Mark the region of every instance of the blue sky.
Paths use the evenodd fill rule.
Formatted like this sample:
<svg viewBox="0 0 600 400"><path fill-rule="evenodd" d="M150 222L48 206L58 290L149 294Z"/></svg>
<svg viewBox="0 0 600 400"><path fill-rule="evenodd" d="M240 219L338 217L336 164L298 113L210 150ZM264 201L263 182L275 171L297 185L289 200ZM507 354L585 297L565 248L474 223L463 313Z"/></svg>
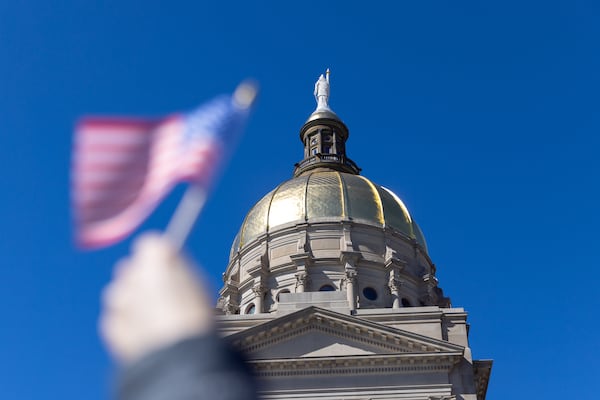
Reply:
<svg viewBox="0 0 600 400"><path fill-rule="evenodd" d="M280 182L289 178L303 151L297 132L314 107L313 82L328 66L332 71L331 106L351 129L347 150L368 178L397 192L425 233L442 288L455 304L468 310L474 357L495 359L487 399L591 398L598 373L598 242L600 90L600 8L590 2L446 2L321 1L195 2L123 1L66 2L1 2L0 7L0 135L2 236L0 240L0 396L4 399L106 399L109 395L113 367L96 333L100 291L109 280L113 263L128 253L129 241L98 252L79 252L72 246L69 205L70 150L74 121L83 114L159 115L191 108L214 95L232 90L241 79L254 76L262 86L261 98L240 147L188 242L188 251L204 269L217 291L231 243L247 209ZM163 229L182 192L180 188L159 207L142 229Z"/></svg>

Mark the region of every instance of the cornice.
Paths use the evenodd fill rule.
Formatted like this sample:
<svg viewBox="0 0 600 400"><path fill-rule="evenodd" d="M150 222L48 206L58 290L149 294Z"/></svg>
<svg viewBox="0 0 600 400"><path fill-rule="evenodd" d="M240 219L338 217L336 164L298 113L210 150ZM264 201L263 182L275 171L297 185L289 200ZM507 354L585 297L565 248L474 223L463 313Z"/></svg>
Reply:
<svg viewBox="0 0 600 400"><path fill-rule="evenodd" d="M462 358L462 352L446 352L437 354L427 353L370 355L323 357L263 360L255 360L248 362L259 377L280 377L301 376L308 377L316 375L322 376L361 375L374 375L408 373L437 373L441 372L448 373Z"/></svg>
<svg viewBox="0 0 600 400"><path fill-rule="evenodd" d="M310 232L312 228L316 228L325 229L329 228L333 231L339 231L341 236L343 232L342 227L345 226L351 227L352 230L357 229L362 229L371 230L383 233L384 236L390 236L401 240L413 247L422 248L415 240L396 230L388 227L383 227L362 222L359 220L337 219L336 220L322 221L291 222L277 226L274 230L259 235L248 243L245 243L242 249L238 250L230 260L228 265L230 265L235 261L242 258L258 245L265 241L269 241L280 237L304 231ZM420 251L426 258L431 264L431 262L425 250Z"/></svg>
<svg viewBox="0 0 600 400"><path fill-rule="evenodd" d="M473 360L473 370L477 393L477 400L485 400L490 376L493 362L492 360Z"/></svg>
<svg viewBox="0 0 600 400"><path fill-rule="evenodd" d="M315 398L330 399L336 398L349 399L373 399L377 398L415 400L430 400L432 394L439 399L447 395L452 391L452 384L416 384L380 385L358 386L353 383L346 386L340 385L330 388L309 388L280 390L271 388L260 392L261 398L268 399L311 399Z"/></svg>

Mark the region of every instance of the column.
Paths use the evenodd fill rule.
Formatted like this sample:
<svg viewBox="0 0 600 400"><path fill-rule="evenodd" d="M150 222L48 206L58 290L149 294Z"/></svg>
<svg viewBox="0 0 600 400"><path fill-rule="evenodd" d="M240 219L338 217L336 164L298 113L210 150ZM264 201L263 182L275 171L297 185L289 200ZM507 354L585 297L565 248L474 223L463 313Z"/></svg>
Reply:
<svg viewBox="0 0 600 400"><path fill-rule="evenodd" d="M225 314L230 315L239 313L239 293L238 282L231 279L228 279L225 283L225 287L221 290L220 295L218 302L218 308L221 308Z"/></svg>
<svg viewBox="0 0 600 400"><path fill-rule="evenodd" d="M355 311L357 307L357 303L356 300L357 296L356 292L357 280L357 273L355 268L351 267L346 269L346 276L345 281L346 285L347 297L350 309L350 311Z"/></svg>
<svg viewBox="0 0 600 400"><path fill-rule="evenodd" d="M386 271L388 271L388 288L389 288L392 300L392 308L402 308L400 292L402 281L398 278L406 266L406 261L398 259L396 250L386 245L385 260Z"/></svg>
<svg viewBox="0 0 600 400"><path fill-rule="evenodd" d="M306 271L302 271L295 274L296 280L296 293L301 293L305 292L307 284L308 279L308 275Z"/></svg>
<svg viewBox="0 0 600 400"><path fill-rule="evenodd" d="M434 275L430 274L425 274L423 277L423 281L426 286L426 291L424 295L419 299L427 305L437 305L438 297L435 289L437 288L438 280Z"/></svg>
<svg viewBox="0 0 600 400"><path fill-rule="evenodd" d="M341 251L340 260L344 264L345 275L344 279L350 311L352 312L356 310L357 306L357 272L356 267L361 256L361 252L347 251Z"/></svg>
<svg viewBox="0 0 600 400"><path fill-rule="evenodd" d="M256 308L256 313L264 313L263 309L264 305L263 306L263 301L265 290L265 288L260 284L256 284L252 289L255 295L255 299L254 303Z"/></svg>
<svg viewBox="0 0 600 400"><path fill-rule="evenodd" d="M310 265L312 261L312 256L307 252L305 252L296 254L289 256L296 267L297 271L295 275L296 279L296 293L302 293L308 290L309 279L309 275L307 269L308 265ZM306 239L304 236L304 243L302 243L302 236L298 243L298 247L302 246L304 249L307 245Z"/></svg>
<svg viewBox="0 0 600 400"><path fill-rule="evenodd" d="M395 275L395 271L390 271L390 275L388 283L388 287L389 287L392 299L392 308L396 309L401 307L400 294L400 290L401 282Z"/></svg>

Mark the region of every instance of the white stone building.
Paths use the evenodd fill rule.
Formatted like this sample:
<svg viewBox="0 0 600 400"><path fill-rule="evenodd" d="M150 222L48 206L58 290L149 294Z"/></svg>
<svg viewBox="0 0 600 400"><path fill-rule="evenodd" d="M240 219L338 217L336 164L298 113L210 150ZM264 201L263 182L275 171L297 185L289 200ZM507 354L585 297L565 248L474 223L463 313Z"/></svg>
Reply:
<svg viewBox="0 0 600 400"><path fill-rule="evenodd" d="M461 308L454 308L438 286L435 267L428 255L425 239L406 207L395 194L360 175L360 168L346 156L345 145L350 131L328 105L329 73L319 79L315 87L317 107L299 132L304 148L304 159L296 165L293 178L279 185L259 201L248 213L233 244L218 305L225 315L219 316L221 332L247 354L262 384L262 396L266 399L447 399L484 400L493 361L472 359L468 339L467 313Z"/></svg>

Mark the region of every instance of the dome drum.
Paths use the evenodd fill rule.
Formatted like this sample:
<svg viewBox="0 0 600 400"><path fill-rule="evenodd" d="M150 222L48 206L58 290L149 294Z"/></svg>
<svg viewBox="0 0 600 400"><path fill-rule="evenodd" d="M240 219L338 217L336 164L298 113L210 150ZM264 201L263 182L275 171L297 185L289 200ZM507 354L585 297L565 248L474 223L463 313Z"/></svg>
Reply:
<svg viewBox="0 0 600 400"><path fill-rule="evenodd" d="M384 308L438 304L440 299L434 298L426 299L429 290L423 276L434 274L434 266L415 239L410 240L396 231L356 222L322 222L320 223L282 226L270 234L261 236L244 246L243 250L234 254L225 275L226 280L239 282L237 289L239 310L242 315L250 304L255 305L260 297L259 309L255 308L253 312L272 312L277 310L277 294L282 290L288 290L292 293L321 291L327 284L337 291L348 291L348 266L344 259L344 254L356 254L356 259L351 267L355 272L354 302L358 308ZM376 294L376 299L368 298L363 292L365 288L372 288ZM225 301L231 290L224 288L221 294ZM398 283L396 293L393 289L394 282Z"/></svg>
<svg viewBox="0 0 600 400"><path fill-rule="evenodd" d="M361 223L347 221L345 222L320 222L311 224L297 225L290 224L281 227L273 233L261 235L246 245L238 252L233 253L226 274L231 274L233 269L238 269L238 265L246 265L245 270L251 270L250 265L254 264L259 265L262 259L268 259L268 268L272 272L291 263L290 258L300 255L309 254L312 260L339 260L341 251L347 250L360 252L363 261L373 262L383 264L388 253L401 254L406 254L407 263L414 266L415 272L428 269L422 265L432 266L430 259L417 242L392 230L388 230Z"/></svg>

